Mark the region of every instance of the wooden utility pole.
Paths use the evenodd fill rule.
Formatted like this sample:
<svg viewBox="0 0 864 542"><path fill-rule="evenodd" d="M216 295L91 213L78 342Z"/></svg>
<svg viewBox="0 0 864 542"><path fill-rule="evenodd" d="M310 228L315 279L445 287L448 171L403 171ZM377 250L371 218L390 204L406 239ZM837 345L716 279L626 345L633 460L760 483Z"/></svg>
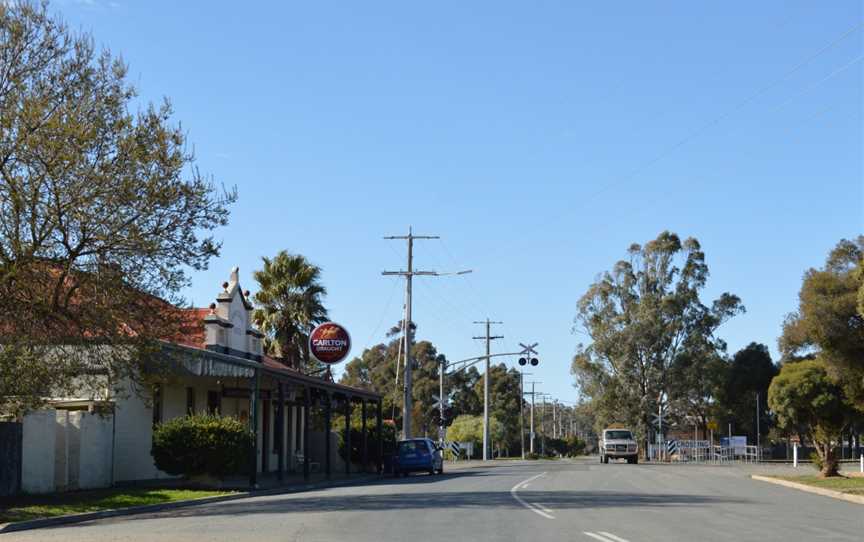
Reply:
<svg viewBox="0 0 864 542"><path fill-rule="evenodd" d="M491 441L490 434L489 414L490 396L490 372L491 340L503 338L503 336L491 336L491 324L501 324L504 322L493 322L488 318L484 321L474 321L475 324L485 324L485 336L473 337L475 339L480 339L485 340L486 350L484 380L484 404L483 427L483 460L486 461L490 458L490 445Z"/></svg>

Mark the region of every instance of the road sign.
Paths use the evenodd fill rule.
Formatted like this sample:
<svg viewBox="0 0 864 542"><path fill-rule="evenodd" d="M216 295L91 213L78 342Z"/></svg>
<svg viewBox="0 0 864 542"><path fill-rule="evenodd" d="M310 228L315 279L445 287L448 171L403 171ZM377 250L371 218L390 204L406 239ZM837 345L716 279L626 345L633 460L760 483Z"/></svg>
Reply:
<svg viewBox="0 0 864 542"><path fill-rule="evenodd" d="M714 431L718 430L719 426L718 422L715 420L709 420L706 425L708 430Z"/></svg>
<svg viewBox="0 0 864 542"><path fill-rule="evenodd" d="M679 445L678 441L676 440L669 440L666 444L666 449L668 454L673 455L678 453Z"/></svg>

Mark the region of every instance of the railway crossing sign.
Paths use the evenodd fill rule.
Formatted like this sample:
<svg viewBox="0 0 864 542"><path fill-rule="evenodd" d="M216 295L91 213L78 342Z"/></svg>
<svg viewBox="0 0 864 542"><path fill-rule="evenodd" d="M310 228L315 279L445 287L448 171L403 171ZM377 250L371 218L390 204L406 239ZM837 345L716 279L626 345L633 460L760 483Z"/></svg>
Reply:
<svg viewBox="0 0 864 542"><path fill-rule="evenodd" d="M432 393L432 397L435 401L432 407L433 411L435 409L445 408L449 405L445 397L444 401L442 401L437 395L433 394Z"/></svg>
<svg viewBox="0 0 864 542"><path fill-rule="evenodd" d="M530 345L527 345L523 343L519 343L519 346L523 348L521 355L527 356L531 354L538 355L537 351L534 349L540 344L536 342Z"/></svg>
<svg viewBox="0 0 864 542"><path fill-rule="evenodd" d="M657 413L652 413L651 416L654 427L661 427L663 418L667 417L668 413L668 408L664 405L658 409L660 411Z"/></svg>
<svg viewBox="0 0 864 542"><path fill-rule="evenodd" d="M535 348L539 343L536 342L530 345L527 345L523 343L519 343L518 345L524 349L520 352L519 364L523 366L529 363L533 366L538 365L539 361L536 357L532 357L539 355L535 349Z"/></svg>

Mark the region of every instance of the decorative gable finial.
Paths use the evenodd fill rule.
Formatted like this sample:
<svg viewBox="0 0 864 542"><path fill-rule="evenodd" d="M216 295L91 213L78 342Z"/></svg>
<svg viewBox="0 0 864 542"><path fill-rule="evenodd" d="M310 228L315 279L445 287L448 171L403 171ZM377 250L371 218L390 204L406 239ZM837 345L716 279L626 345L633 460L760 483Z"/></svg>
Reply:
<svg viewBox="0 0 864 542"><path fill-rule="evenodd" d="M232 268L230 276L230 283L235 284L239 283L239 268L240 267L236 266Z"/></svg>

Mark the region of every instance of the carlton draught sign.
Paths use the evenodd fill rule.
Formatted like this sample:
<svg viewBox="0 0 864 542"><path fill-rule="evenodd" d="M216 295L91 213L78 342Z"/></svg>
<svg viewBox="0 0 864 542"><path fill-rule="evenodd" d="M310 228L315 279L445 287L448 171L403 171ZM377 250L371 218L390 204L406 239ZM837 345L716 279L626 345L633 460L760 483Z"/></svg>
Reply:
<svg viewBox="0 0 864 542"><path fill-rule="evenodd" d="M351 340L348 331L342 326L333 322L326 322L316 327L309 336L309 352L314 359L326 364L335 364L344 360L349 354L351 347Z"/></svg>

